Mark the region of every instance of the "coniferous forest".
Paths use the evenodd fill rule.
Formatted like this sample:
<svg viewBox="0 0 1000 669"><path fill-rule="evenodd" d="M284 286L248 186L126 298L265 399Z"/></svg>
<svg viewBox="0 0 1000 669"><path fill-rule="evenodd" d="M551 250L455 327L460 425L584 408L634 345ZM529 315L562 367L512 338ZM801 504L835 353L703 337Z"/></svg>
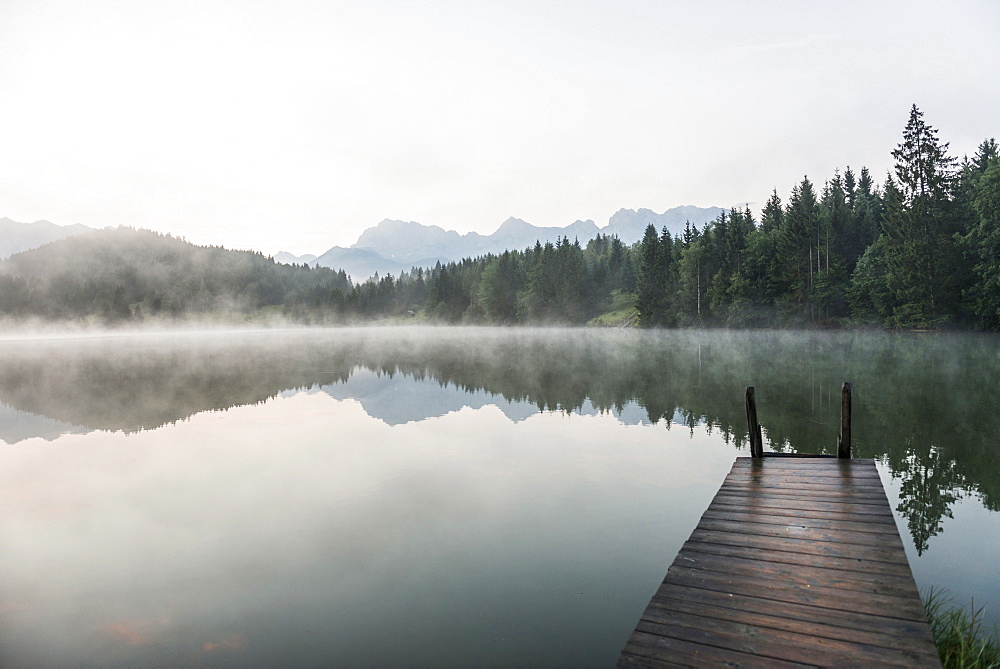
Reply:
<svg viewBox="0 0 1000 669"><path fill-rule="evenodd" d="M642 241L628 247L615 237L599 236L585 244L569 239L479 257L352 284L342 271L279 264L260 254L194 246L168 236L133 230L102 231L82 241L65 240L16 255L0 264L0 316L51 319L89 319L109 323L138 322L151 317L178 318L221 310L253 315L267 309L299 323L327 324L419 315L432 322L475 324L631 324L646 327L847 327L870 325L892 328L963 327L1000 330L1000 155L995 139L983 140L974 156L957 160L914 104L898 145L891 151L896 165L881 184L866 169L837 171L821 184L806 176L792 187L786 202L774 190L757 220L749 209L726 212L700 229L689 224L680 236L649 226Z"/></svg>

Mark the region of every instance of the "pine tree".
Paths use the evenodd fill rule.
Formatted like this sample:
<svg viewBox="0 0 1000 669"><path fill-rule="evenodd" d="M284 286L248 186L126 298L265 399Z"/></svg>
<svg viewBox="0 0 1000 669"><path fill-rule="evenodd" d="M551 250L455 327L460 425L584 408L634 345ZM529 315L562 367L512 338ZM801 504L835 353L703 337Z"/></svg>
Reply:
<svg viewBox="0 0 1000 669"><path fill-rule="evenodd" d="M847 204L850 210L853 211L855 206L855 199L857 184L856 178L849 165L845 170L843 178L843 185Z"/></svg>
<svg viewBox="0 0 1000 669"><path fill-rule="evenodd" d="M880 223L883 211L881 196L876 187L868 169L863 167L860 173L853 208L854 224L859 231L862 249L867 249L881 234Z"/></svg>
<svg viewBox="0 0 1000 669"><path fill-rule="evenodd" d="M663 254L661 250L661 242L654 226L650 223L646 229L643 239L639 246L639 260L635 307L638 312L640 326L649 327L657 325L662 318L664 306L664 277Z"/></svg>
<svg viewBox="0 0 1000 669"><path fill-rule="evenodd" d="M895 170L904 198L904 204L909 208L918 208L921 215L926 213L948 197L954 170L955 160L947 155L948 143L941 143L937 136L937 131L923 122L923 114L914 104L911 109L909 119L903 133L903 140L891 154L896 161Z"/></svg>
<svg viewBox="0 0 1000 669"><path fill-rule="evenodd" d="M781 202L775 188L770 197L762 210L760 230L764 232L768 232L780 229L783 223L783 212Z"/></svg>
<svg viewBox="0 0 1000 669"><path fill-rule="evenodd" d="M791 316L811 320L816 316L815 311L811 302L813 289L820 266L820 244L821 238L819 206L813 185L808 177L804 177L801 183L793 188L789 202L783 217L784 223L781 245L786 257L786 283L791 291L785 297L794 311Z"/></svg>
<svg viewBox="0 0 1000 669"><path fill-rule="evenodd" d="M894 324L903 327L924 327L938 325L954 311L954 282L961 255L953 236L957 231L951 216L951 200L954 160L947 155L948 144L938 141L937 131L924 123L921 113L914 104L903 134L903 140L892 153L896 161L895 169L902 201L900 205L886 211L886 230L891 233L888 246L889 284L898 302L894 315Z"/></svg>

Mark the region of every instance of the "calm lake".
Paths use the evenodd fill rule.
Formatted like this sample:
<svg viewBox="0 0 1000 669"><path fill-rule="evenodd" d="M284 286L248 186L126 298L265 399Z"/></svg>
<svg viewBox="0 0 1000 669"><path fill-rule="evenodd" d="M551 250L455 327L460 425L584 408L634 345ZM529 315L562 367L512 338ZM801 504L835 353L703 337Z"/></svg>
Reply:
<svg viewBox="0 0 1000 669"><path fill-rule="evenodd" d="M835 453L842 381L854 383L854 445L858 457L876 458L920 591L943 587L960 603L985 606L989 626L1000 621L1000 337L980 335L440 328L427 327L156 334L0 340L0 666L97 665L514 665L611 666L679 548L695 525L737 456L748 455L743 390L754 385L767 450Z"/></svg>

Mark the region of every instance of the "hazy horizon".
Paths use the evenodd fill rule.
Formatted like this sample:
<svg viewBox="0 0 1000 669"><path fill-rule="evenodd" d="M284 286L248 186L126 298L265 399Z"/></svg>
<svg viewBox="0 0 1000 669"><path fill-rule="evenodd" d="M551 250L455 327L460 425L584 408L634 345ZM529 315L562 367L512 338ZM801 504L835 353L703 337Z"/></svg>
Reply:
<svg viewBox="0 0 1000 669"><path fill-rule="evenodd" d="M515 3L511 4L294 2L280 5L222 0L194 5L10 0L0 5L0 125L0 217L98 227L125 225L180 235L195 243L301 254L351 244L363 230L385 219L413 221L450 230L488 234L511 215L545 228L590 219L601 225L619 208L663 210L682 205L729 207L744 202L763 203L774 188L783 199L804 174L820 184L838 169L868 167L876 181L883 181L912 103L919 107L955 156L971 155L982 140L995 135L1000 91L987 83L1000 78L1000 5L990 2L776 3Z"/></svg>

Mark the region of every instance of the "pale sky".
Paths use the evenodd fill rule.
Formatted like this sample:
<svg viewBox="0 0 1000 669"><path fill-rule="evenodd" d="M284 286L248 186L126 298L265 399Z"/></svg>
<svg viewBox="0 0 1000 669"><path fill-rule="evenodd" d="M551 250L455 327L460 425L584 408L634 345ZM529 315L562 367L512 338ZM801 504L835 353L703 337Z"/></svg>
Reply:
<svg viewBox="0 0 1000 669"><path fill-rule="evenodd" d="M387 217L488 234L511 215L545 227L590 218L602 226L619 207L662 210L679 205L720 206L765 201L775 187L783 200L804 175L821 184L838 168L867 166L881 183L914 102L959 158L988 137L1000 137L1000 1L819 2L800 1L570 2L319 2L231 0L179 2L0 0L0 217L95 226L128 225L180 235L195 243L319 255L333 245L350 246L362 231Z"/></svg>

